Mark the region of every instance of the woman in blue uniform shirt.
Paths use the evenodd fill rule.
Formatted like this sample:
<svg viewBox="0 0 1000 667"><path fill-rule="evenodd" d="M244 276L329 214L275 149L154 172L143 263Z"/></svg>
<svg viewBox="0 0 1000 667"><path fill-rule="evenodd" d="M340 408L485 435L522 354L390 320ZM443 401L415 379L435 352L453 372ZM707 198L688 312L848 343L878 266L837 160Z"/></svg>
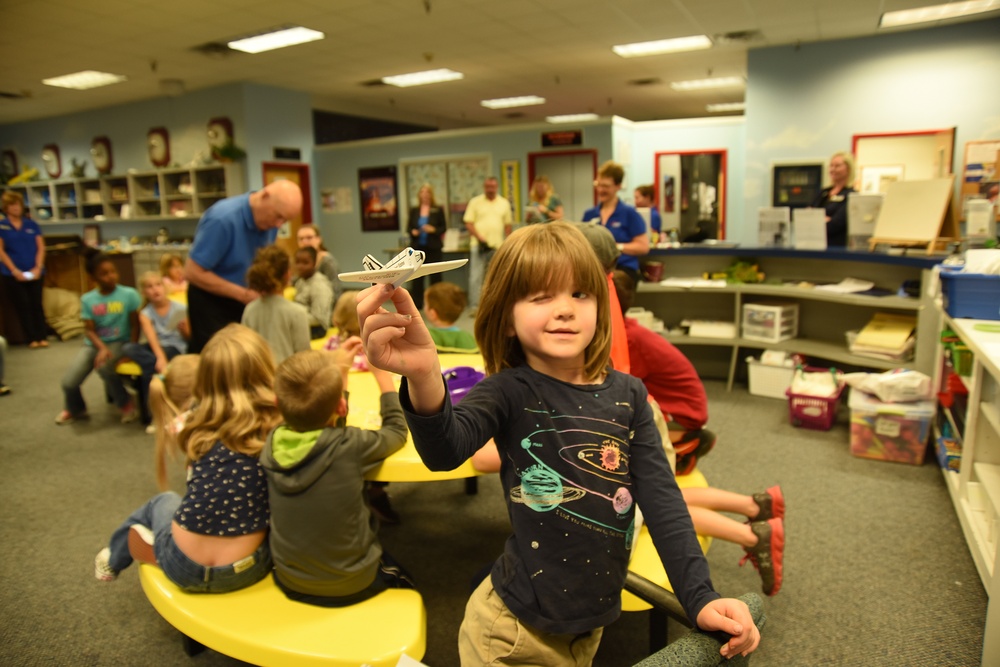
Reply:
<svg viewBox="0 0 1000 667"><path fill-rule="evenodd" d="M598 205L587 210L582 217L585 222L594 222L605 226L612 234L621 253L617 261L617 267L629 274L636 284L640 281L639 263L638 258L649 253L650 244L645 221L635 209L621 202L618 196L624 177L624 170L621 165L609 160L600 167L595 183Z"/></svg>

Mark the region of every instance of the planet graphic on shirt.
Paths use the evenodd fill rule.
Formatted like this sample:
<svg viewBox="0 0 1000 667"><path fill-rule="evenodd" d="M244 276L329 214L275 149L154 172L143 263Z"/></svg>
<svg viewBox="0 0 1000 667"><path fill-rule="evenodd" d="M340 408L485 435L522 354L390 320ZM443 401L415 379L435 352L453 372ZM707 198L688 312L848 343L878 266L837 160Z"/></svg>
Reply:
<svg viewBox="0 0 1000 667"><path fill-rule="evenodd" d="M536 465L524 471L521 477L521 485L511 488L510 499L514 502L524 504L535 511L542 512L551 511L563 503L583 498L587 492L577 488L564 488L560 477L552 470Z"/></svg>

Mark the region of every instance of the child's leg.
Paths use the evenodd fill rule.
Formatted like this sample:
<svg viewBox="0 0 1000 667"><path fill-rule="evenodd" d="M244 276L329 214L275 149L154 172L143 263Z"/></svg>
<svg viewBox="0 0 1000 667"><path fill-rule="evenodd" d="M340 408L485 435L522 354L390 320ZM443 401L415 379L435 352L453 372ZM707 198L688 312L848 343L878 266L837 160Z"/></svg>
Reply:
<svg viewBox="0 0 1000 667"><path fill-rule="evenodd" d="M131 400L125 388L122 380L116 371L116 367L123 356L124 343L118 342L105 344L112 353L111 359L97 370L102 379L108 392L115 404L120 409L125 409L129 404Z"/></svg>
<svg viewBox="0 0 1000 667"><path fill-rule="evenodd" d="M729 512L741 514L749 518L755 518L760 509L752 496L739 494L712 487L694 487L681 489L686 503L691 506L712 510Z"/></svg>
<svg viewBox="0 0 1000 667"><path fill-rule="evenodd" d="M130 565L133 561L128 548L128 540L129 528L134 524L140 524L151 530L154 535L154 543L164 531L170 531L173 517L181 501L180 496L173 492L164 492L155 496L144 505L131 514L113 533L109 542L110 554L108 561L109 566L116 571L121 571Z"/></svg>
<svg viewBox="0 0 1000 667"><path fill-rule="evenodd" d="M689 505L688 510L697 533L701 535L706 535L738 544L744 547L752 547L757 544L758 538L752 530L749 524L740 522L725 516L715 511L701 507Z"/></svg>
<svg viewBox="0 0 1000 667"><path fill-rule="evenodd" d="M487 577L473 593L468 602L459 634L459 652L462 665L481 665L494 664L502 660L503 664L518 665L570 665L582 667L591 665L599 645L603 628L577 635L545 633L519 622L502 601L492 586L491 578Z"/></svg>
<svg viewBox="0 0 1000 667"><path fill-rule="evenodd" d="M80 387L93 368L93 364L97 353L95 348L88 344L84 344L65 373L61 381L61 386L64 393L64 409L72 416L80 415L86 411L86 406Z"/></svg>

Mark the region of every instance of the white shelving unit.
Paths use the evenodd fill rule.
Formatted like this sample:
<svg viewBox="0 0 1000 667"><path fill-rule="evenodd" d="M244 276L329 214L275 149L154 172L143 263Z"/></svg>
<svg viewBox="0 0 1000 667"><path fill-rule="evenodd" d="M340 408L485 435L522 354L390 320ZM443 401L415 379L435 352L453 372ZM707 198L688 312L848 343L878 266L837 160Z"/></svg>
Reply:
<svg viewBox="0 0 1000 667"><path fill-rule="evenodd" d="M929 330L930 337L924 335L925 341L933 341L935 323L928 327L926 322L921 322L927 303L923 299L894 296L866 296L836 293L801 287L757 284L683 288L641 282L634 304L651 310L670 328L676 327L682 319L699 319L734 322L739 332L742 319L742 306L747 303L772 302L794 302L799 304L799 335L793 339L776 342L767 342L743 338L702 338L686 336L666 335L667 340L678 346L705 346L721 348L728 353L727 382L731 391L741 359L740 349L772 349L789 351L842 364L881 370L897 368L919 369L929 374L933 361L934 347L932 342L919 343L914 360L904 363L856 355L849 352L844 331L862 329L878 311L914 315L918 321L918 342L921 337L921 328Z"/></svg>
<svg viewBox="0 0 1000 667"><path fill-rule="evenodd" d="M1000 529L1000 334L977 329L977 324L992 328L1000 323L950 317L942 312L942 324L958 335L974 356L969 375L959 376L969 393L965 415L943 410L961 440L962 454L958 472L942 471L971 554L991 603L988 607L984 637L983 665L1000 665L1000 609L993 603L996 595L1000 595L1000 552L997 548ZM934 386L944 388L950 368L945 361L943 350L939 345ZM964 421L964 430L956 427Z"/></svg>
<svg viewBox="0 0 1000 667"><path fill-rule="evenodd" d="M157 220L198 219L207 208L218 200L246 191L242 163L227 163L189 168L168 168L160 170L87 178L32 182L11 186L11 190L21 193L26 203L26 214L40 224L55 223L81 223L124 222L130 220Z"/></svg>

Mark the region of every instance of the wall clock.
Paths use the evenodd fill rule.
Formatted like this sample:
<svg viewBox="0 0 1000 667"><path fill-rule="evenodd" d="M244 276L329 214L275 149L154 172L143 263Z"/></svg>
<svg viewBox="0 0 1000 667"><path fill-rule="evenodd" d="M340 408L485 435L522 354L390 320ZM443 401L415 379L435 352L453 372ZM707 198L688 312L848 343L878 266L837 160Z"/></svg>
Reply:
<svg viewBox="0 0 1000 667"><path fill-rule="evenodd" d="M16 153L12 150L8 149L3 151L0 161L0 173L3 177L3 181L8 181L18 175L18 163Z"/></svg>
<svg viewBox="0 0 1000 667"><path fill-rule="evenodd" d="M166 167L170 162L170 156L169 135L168 131L164 126L150 129L147 136L147 144L149 157L152 164L157 167Z"/></svg>
<svg viewBox="0 0 1000 667"><path fill-rule="evenodd" d="M113 167L112 152L110 139L106 136L102 136L93 138L90 151L96 171L101 175L106 175L111 173Z"/></svg>
<svg viewBox="0 0 1000 667"><path fill-rule="evenodd" d="M227 117L218 117L210 119L208 123L207 133L208 143L211 148L212 155L215 159L219 159L219 152L225 145L233 143L233 125L231 119Z"/></svg>
<svg viewBox="0 0 1000 667"><path fill-rule="evenodd" d="M43 147L42 154L42 160L45 166L45 170L49 177L54 179L60 177L62 172L60 151L56 144L48 144Z"/></svg>

